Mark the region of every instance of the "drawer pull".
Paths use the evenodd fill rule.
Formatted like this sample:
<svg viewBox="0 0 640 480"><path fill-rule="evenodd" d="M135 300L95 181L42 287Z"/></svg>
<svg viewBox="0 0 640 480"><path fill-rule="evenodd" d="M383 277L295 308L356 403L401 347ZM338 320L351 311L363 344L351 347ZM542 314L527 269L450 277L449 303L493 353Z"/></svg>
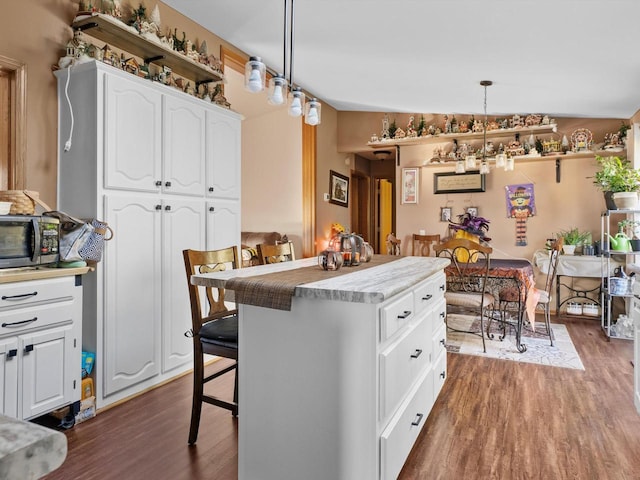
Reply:
<svg viewBox="0 0 640 480"><path fill-rule="evenodd" d="M399 314L397 318L402 319L404 319L408 317L413 312L409 311L405 311L401 314Z"/></svg>
<svg viewBox="0 0 640 480"><path fill-rule="evenodd" d="M439 288L441 291L445 291L446 286L444 285L446 284L442 284L442 286L441 284Z"/></svg>
<svg viewBox="0 0 640 480"><path fill-rule="evenodd" d="M20 321L7 323L5 322L1 324L2 329L3 328L8 328L21 326L30 323L37 321L38 317L33 317L35 318Z"/></svg>
<svg viewBox="0 0 640 480"><path fill-rule="evenodd" d="M17 356L17 349L10 349L7 353L7 358L11 358Z"/></svg>
<svg viewBox="0 0 640 480"><path fill-rule="evenodd" d="M445 379L446 375L446 373L447 372L443 371L440 373L440 377L443 379Z"/></svg>
<svg viewBox="0 0 640 480"><path fill-rule="evenodd" d="M445 319L446 315L446 314L444 311L440 313L440 317L443 319Z"/></svg>
<svg viewBox="0 0 640 480"><path fill-rule="evenodd" d="M422 413L417 413L416 415L416 419L410 424L413 426L418 426L422 420L424 415Z"/></svg>
<svg viewBox="0 0 640 480"><path fill-rule="evenodd" d="M36 296L38 293L36 290L35 292L17 295L7 296L4 295L0 298L3 300L18 300L30 297Z"/></svg>
<svg viewBox="0 0 640 480"><path fill-rule="evenodd" d="M422 353L423 352L422 349L416 349L414 353L411 356L411 358L418 358Z"/></svg>
<svg viewBox="0 0 640 480"><path fill-rule="evenodd" d="M425 301L431 300L430 299L434 296L431 294L427 294L426 296L422 297L422 300Z"/></svg>
<svg viewBox="0 0 640 480"><path fill-rule="evenodd" d="M34 347L34 345L33 344L29 344L24 347L24 351L25 353L29 353L29 352L33 351Z"/></svg>
<svg viewBox="0 0 640 480"><path fill-rule="evenodd" d="M445 338L441 339L439 343L444 347L445 345L445 339L443 339Z"/></svg>

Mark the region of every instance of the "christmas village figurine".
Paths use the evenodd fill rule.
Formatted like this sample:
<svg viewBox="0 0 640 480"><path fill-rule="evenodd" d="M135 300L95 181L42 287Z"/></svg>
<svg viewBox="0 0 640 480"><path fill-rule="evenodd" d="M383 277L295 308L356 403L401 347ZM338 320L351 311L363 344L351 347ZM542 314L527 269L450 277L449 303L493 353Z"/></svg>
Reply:
<svg viewBox="0 0 640 480"><path fill-rule="evenodd" d="M406 137L409 138L414 138L418 136L414 126L414 115L410 116L409 121L407 125Z"/></svg>

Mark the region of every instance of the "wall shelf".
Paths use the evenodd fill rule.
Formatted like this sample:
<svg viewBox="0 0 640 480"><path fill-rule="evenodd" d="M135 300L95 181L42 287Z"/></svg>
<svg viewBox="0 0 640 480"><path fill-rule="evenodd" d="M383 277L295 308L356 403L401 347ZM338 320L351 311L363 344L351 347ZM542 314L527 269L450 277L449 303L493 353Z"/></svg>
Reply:
<svg viewBox="0 0 640 480"><path fill-rule="evenodd" d="M143 59L147 63L157 63L168 67L176 74L198 83L220 82L224 80L223 74L193 60L185 55L139 35L135 29L112 17L97 12L90 15L79 15L71 25L74 30L81 30L86 34L117 48L123 50Z"/></svg>
<svg viewBox="0 0 640 480"><path fill-rule="evenodd" d="M614 153L602 151L586 151L574 153L572 152L551 154L535 156L525 155L513 157L514 161L518 163L526 162L545 161L559 159L570 159L593 158L597 155L611 155ZM444 162L429 162L422 165L422 167L426 167L431 168L436 167L455 166L457 160L449 160ZM495 157L487 157L486 161L490 163L495 163ZM478 157L478 161L482 160Z"/></svg>

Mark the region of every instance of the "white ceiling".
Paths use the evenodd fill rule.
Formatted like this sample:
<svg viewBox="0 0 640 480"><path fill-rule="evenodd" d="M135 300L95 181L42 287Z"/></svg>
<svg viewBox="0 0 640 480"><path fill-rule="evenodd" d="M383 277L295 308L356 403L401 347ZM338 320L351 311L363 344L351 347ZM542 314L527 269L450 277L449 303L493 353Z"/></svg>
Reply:
<svg viewBox="0 0 640 480"><path fill-rule="evenodd" d="M484 91L479 82L485 79L495 82L487 91L487 114L542 113L557 116L579 116L628 119L640 109L640 0L295 0L294 82L338 110L422 113L482 113ZM283 58L283 0L163 0L169 5L249 55L259 55L271 70L281 71Z"/></svg>

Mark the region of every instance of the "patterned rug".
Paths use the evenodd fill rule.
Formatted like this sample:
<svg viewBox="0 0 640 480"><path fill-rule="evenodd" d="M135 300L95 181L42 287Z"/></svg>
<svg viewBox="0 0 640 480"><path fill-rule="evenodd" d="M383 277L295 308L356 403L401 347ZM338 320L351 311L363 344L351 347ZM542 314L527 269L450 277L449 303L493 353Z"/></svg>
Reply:
<svg viewBox="0 0 640 480"><path fill-rule="evenodd" d="M506 337L501 342L499 338L499 331L496 322L492 322L491 332L494 333L494 340L489 340L485 334L486 354L482 348L482 339L477 335L455 332L447 329L447 352L481 356L498 359L583 370L585 369L565 326L561 324L551 324L554 346L552 347L543 321L536 321L536 332L532 331L528 324L523 330L522 343L526 345L526 351L522 353L518 352L515 342L515 329L508 327ZM450 326L457 329L479 331L479 319L468 315L448 314L448 321Z"/></svg>

